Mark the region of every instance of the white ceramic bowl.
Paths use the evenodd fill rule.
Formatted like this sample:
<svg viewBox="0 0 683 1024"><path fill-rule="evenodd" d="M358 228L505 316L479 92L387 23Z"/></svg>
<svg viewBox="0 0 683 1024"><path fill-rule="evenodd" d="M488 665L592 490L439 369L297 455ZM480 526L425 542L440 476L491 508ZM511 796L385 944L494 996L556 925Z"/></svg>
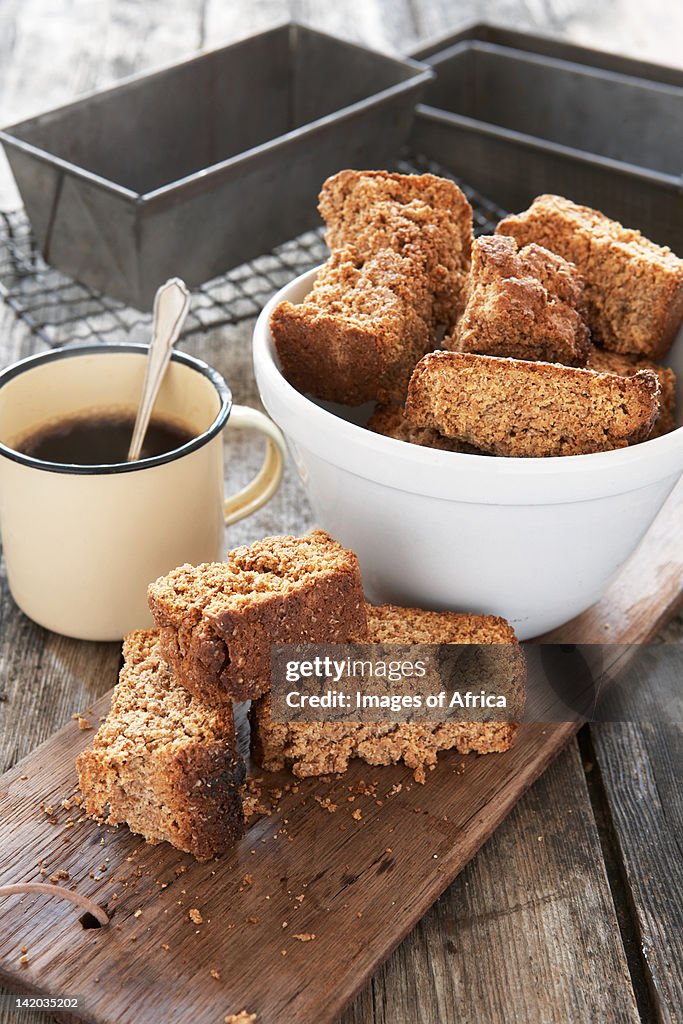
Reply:
<svg viewBox="0 0 683 1024"><path fill-rule="evenodd" d="M588 455L540 459L494 458L439 451L383 437L363 428L372 407L357 409L316 402L295 390L282 376L269 327L271 310L281 299L299 303L311 289L316 270L298 277L274 296L260 315L254 331L254 370L264 407L284 433L319 524L359 556L369 599L436 609L456 609L503 615L512 622L520 639L536 636L570 619L598 600L645 533L683 471L683 428L629 448ZM680 334L669 363L683 373L683 338Z"/></svg>

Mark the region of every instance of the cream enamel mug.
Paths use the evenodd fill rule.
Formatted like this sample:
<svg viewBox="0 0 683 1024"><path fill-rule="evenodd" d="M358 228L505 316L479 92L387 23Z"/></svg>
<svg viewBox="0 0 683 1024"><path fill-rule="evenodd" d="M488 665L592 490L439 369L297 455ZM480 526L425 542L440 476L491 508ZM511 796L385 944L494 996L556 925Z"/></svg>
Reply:
<svg viewBox="0 0 683 1024"><path fill-rule="evenodd" d="M146 600L147 584L179 564L217 560L223 556L224 524L234 522L256 510L275 493L281 478L286 449L279 430L259 411L233 405L225 380L206 364L184 353L174 352L155 406L155 414L186 426L193 438L172 452L135 462L103 466L77 466L46 462L24 455L13 447L34 430L78 413L136 410L143 378L147 351L146 346L101 344L58 349L18 362L0 374L0 526L10 589L19 607L40 625L62 634L86 640L117 640L131 630L152 624ZM246 488L228 499L224 499L223 428L251 428L265 435L268 449L260 473Z"/></svg>
<svg viewBox="0 0 683 1024"><path fill-rule="evenodd" d="M521 640L536 636L569 620L598 600L645 533L683 471L683 428L629 448L588 455L553 458L490 458L429 449L372 433L358 424L366 422L372 408L353 409L314 401L295 390L282 376L268 324L273 307L283 299L300 303L313 285L315 270L298 277L278 293L263 310L254 331L254 367L264 407L284 432L319 524L358 554L369 599L436 609L450 609L502 615L510 620ZM680 335L668 362L683 375L683 340ZM653 582L643 580L644 593Z"/></svg>

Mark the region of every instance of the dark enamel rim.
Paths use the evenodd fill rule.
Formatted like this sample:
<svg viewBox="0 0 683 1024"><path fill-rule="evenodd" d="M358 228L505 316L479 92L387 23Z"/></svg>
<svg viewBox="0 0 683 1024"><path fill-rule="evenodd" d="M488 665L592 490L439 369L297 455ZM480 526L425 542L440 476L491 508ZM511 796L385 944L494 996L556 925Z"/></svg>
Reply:
<svg viewBox="0 0 683 1024"><path fill-rule="evenodd" d="M135 462L84 466L43 461L24 454L0 443L0 454L17 463L43 471L77 475L102 475L135 472L166 464L197 450L213 439L225 426L233 404L230 389L221 375L206 363L185 353L173 350L171 359L187 366L206 377L213 385L221 401L219 412L207 430L184 445L167 453ZM55 349L29 357L11 365L0 374L0 388L19 375L51 361L93 354L139 354L146 357L148 346L135 344L98 343L94 344L76 345Z"/></svg>

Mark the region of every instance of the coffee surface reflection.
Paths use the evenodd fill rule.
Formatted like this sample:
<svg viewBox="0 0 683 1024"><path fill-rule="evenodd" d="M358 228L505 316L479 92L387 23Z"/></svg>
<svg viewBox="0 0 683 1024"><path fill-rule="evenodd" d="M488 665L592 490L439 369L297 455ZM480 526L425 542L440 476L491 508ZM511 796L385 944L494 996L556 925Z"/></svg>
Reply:
<svg viewBox="0 0 683 1024"><path fill-rule="evenodd" d="M44 461L69 465L109 465L126 462L134 425L135 415L132 411L85 413L54 421L37 429L17 445L17 449L28 456ZM144 459L162 455L177 449L192 439L193 433L180 423L153 417L147 430L140 457Z"/></svg>

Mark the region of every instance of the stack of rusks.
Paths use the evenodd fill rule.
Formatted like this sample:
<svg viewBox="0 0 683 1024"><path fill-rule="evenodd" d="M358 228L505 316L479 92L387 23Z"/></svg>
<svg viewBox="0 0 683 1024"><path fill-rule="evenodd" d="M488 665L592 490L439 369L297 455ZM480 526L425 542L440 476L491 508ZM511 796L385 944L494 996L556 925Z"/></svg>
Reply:
<svg viewBox="0 0 683 1024"><path fill-rule="evenodd" d="M166 841L204 861L232 846L245 831L245 764L238 751L233 704L249 700L252 756L267 771L289 767L298 778L345 771L353 757L375 766L405 761L421 783L442 749L485 754L505 751L511 746L524 705L525 662L511 626L499 617L369 605L365 599L357 557L318 529L301 537L272 537L230 552L225 562L180 567L149 586L149 603L158 628L131 633L123 642L124 663L109 712L89 748L78 756L77 767L86 813L111 825L124 823L152 843ZM286 643L349 643L506 644L502 683L508 695L512 721L391 723L331 722L283 724L272 720L271 691L271 645Z"/></svg>
<svg viewBox="0 0 683 1024"><path fill-rule="evenodd" d="M597 212L557 196L540 196L525 213L503 219L493 235L473 240L471 207L456 183L433 176L344 171L326 181L319 202L332 254L301 304L279 303L270 323L284 373L293 385L314 397L350 405L377 403L368 428L405 442L473 455L535 457L584 454L624 447L665 433L675 426L674 371L661 365L683 317L683 260ZM264 770L290 769L298 778L343 772L354 757L379 766L404 761L422 783L441 750L482 753L505 752L513 742L524 694L524 661L509 623L495 617L367 604L356 556L320 530L301 537L271 537L231 552L225 562L181 567L149 586L149 603L157 628L133 633L124 640L124 663L109 714L77 765L86 812L111 824L126 823L150 842L166 841L204 861L231 846L245 831L245 766L236 745L234 702L250 701L251 755ZM283 723L274 720L270 692L273 643L504 644L518 652L506 684L516 714L509 721L390 723L341 722Z"/></svg>
<svg viewBox="0 0 683 1024"><path fill-rule="evenodd" d="M675 378L672 370L661 365L683 318L683 259L598 212L556 195L540 195L526 212L503 218L494 234L473 239L472 209L455 182L433 176L345 170L324 182L319 205L331 254L302 304L280 303L272 313L271 328L284 375L297 389L317 398L349 405L378 403L367 427L402 441L468 454L515 457L541 457L583 454L620 448L658 436L675 427Z"/></svg>

